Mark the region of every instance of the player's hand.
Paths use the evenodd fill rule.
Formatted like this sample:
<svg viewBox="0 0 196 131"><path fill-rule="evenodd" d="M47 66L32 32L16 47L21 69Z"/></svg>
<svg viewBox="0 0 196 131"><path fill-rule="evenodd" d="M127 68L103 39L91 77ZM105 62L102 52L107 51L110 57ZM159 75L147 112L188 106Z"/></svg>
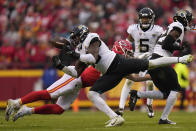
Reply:
<svg viewBox="0 0 196 131"><path fill-rule="evenodd" d="M185 46L186 45L182 45L176 44L174 42L173 46L173 50L184 50Z"/></svg>
<svg viewBox="0 0 196 131"><path fill-rule="evenodd" d="M57 56L53 56L52 58L52 62L55 67L60 70L62 70L64 66L61 61L59 57Z"/></svg>
<svg viewBox="0 0 196 131"><path fill-rule="evenodd" d="M179 49L182 50L186 50L186 45L182 44L181 48Z"/></svg>
<svg viewBox="0 0 196 131"><path fill-rule="evenodd" d="M144 53L137 57L140 59L148 59L152 56L151 55L149 52L145 52L147 53Z"/></svg>
<svg viewBox="0 0 196 131"><path fill-rule="evenodd" d="M66 54L71 56L76 59L79 59L80 58L80 54L75 52L75 50L70 50L66 52Z"/></svg>
<svg viewBox="0 0 196 131"><path fill-rule="evenodd" d="M69 51L74 50L74 48L71 43L68 43L63 45L63 50L65 51Z"/></svg>
<svg viewBox="0 0 196 131"><path fill-rule="evenodd" d="M56 37L50 39L49 42L50 43L55 47L61 49L71 50L73 48L72 44L73 45L70 41L70 40L64 37L60 36L56 36Z"/></svg>

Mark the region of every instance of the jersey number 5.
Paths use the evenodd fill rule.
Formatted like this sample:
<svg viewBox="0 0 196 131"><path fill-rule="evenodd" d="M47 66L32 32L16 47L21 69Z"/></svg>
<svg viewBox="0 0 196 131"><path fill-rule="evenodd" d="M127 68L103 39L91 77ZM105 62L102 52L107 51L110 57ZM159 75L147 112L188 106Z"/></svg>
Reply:
<svg viewBox="0 0 196 131"><path fill-rule="evenodd" d="M144 44L145 42L149 42L149 39L140 39L140 52L148 52L149 50L149 45L148 44Z"/></svg>

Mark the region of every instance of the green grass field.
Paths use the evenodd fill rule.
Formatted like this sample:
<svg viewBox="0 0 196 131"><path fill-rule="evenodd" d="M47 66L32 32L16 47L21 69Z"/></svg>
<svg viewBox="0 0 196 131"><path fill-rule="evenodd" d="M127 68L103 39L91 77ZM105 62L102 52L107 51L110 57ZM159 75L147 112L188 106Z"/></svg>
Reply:
<svg viewBox="0 0 196 131"><path fill-rule="evenodd" d="M10 121L8 122L4 120L4 111L0 111L0 131L96 131L150 131L196 131L196 112L194 113L182 112L178 111L176 112L172 112L170 116L170 119L178 123L176 124L178 125L158 125L157 123L160 117L161 113L162 112L156 112L155 117L150 119L147 117L146 113L142 113L138 111L130 112L131 111L126 111L124 115L125 120L125 124L119 127L106 128L105 129L104 124L108 119L103 113L98 111L94 112L92 112L88 110L81 110L80 112L76 113L69 111L68 111L61 115L37 115L27 116L15 122Z"/></svg>

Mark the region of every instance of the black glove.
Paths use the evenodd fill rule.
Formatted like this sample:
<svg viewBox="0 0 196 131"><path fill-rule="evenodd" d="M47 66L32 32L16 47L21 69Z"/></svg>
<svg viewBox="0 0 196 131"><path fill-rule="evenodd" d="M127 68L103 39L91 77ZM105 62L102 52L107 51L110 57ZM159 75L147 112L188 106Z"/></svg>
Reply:
<svg viewBox="0 0 196 131"><path fill-rule="evenodd" d="M71 56L76 59L79 59L80 58L80 54L75 52L75 50L69 50L71 51L67 51L66 54Z"/></svg>
<svg viewBox="0 0 196 131"><path fill-rule="evenodd" d="M74 46L70 43L68 44L65 43L63 46L63 50L65 51L69 51L74 50Z"/></svg>
<svg viewBox="0 0 196 131"><path fill-rule="evenodd" d="M53 64L57 69L62 70L64 66L61 62L60 58L57 56L53 56L52 59Z"/></svg>
<svg viewBox="0 0 196 131"><path fill-rule="evenodd" d="M180 45L182 46L175 44L173 44L173 50L183 50L184 49L184 45Z"/></svg>

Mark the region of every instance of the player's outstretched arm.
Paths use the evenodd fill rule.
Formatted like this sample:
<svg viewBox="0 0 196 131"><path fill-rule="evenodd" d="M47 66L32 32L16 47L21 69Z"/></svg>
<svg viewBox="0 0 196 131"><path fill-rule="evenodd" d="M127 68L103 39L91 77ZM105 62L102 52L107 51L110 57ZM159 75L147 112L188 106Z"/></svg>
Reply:
<svg viewBox="0 0 196 131"><path fill-rule="evenodd" d="M63 49L64 47L72 45L71 44L70 42L67 38L63 37L57 36L49 40L49 44L50 43L55 47L59 49Z"/></svg>
<svg viewBox="0 0 196 131"><path fill-rule="evenodd" d="M176 44L175 42L180 36L182 32L182 30L180 28L176 27L174 27L169 33L166 37L162 43L162 48L168 50L174 51L175 50L181 50L184 48L181 46Z"/></svg>
<svg viewBox="0 0 196 131"><path fill-rule="evenodd" d="M53 64L57 69L61 70L65 73L71 76L75 77L79 77L80 73L79 74L75 68L75 66L67 66L63 65L59 57L57 56L53 56L52 59Z"/></svg>
<svg viewBox="0 0 196 131"><path fill-rule="evenodd" d="M141 77L137 74L131 74L125 77L126 78L135 82L139 82L149 80L151 80L151 76L148 74L147 74L143 77Z"/></svg>
<svg viewBox="0 0 196 131"><path fill-rule="evenodd" d="M127 38L128 41L133 42L134 42L134 39L130 33Z"/></svg>
<svg viewBox="0 0 196 131"><path fill-rule="evenodd" d="M88 57L90 58L88 59L93 59L94 57L95 61L96 62L99 58L99 48L101 44L101 41L97 38L93 38L95 39L91 40L91 42L88 48L88 54L91 54L93 58Z"/></svg>
<svg viewBox="0 0 196 131"><path fill-rule="evenodd" d="M74 51L76 50L71 50L66 52L66 54L70 55L75 58L84 63L89 64L95 64L99 57L99 47L101 43L101 42L97 40L98 41L94 41L94 39L93 39L90 44L87 50L89 50L85 53L87 54L81 54Z"/></svg>
<svg viewBox="0 0 196 131"><path fill-rule="evenodd" d="M80 76L84 70L89 66L83 62L82 62L78 60L77 60L75 64L75 70L77 71L77 75Z"/></svg>

